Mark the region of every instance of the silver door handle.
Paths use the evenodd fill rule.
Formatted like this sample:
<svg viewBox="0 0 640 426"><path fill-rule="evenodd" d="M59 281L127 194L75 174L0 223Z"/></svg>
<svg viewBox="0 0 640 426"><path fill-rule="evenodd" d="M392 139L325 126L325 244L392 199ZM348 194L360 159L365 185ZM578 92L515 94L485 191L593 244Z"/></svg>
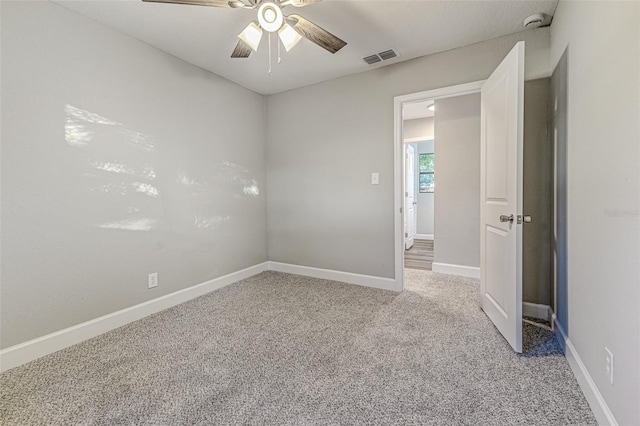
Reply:
<svg viewBox="0 0 640 426"><path fill-rule="evenodd" d="M532 221L532 217L529 215L518 215L517 222L518 224L527 223L531 223Z"/></svg>
<svg viewBox="0 0 640 426"><path fill-rule="evenodd" d="M506 215L500 215L500 222L508 222L513 223L514 219L514 215L512 214L508 216Z"/></svg>

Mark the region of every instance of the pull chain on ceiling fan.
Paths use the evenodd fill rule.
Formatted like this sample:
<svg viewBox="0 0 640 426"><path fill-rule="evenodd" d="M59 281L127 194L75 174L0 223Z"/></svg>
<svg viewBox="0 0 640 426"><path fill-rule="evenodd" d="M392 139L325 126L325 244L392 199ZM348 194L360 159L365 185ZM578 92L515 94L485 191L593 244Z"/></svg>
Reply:
<svg viewBox="0 0 640 426"><path fill-rule="evenodd" d="M252 51L257 51L258 47L263 35L263 31L267 31L271 41L271 33L277 33L279 39L287 51L291 50L303 37L334 54L348 44L336 36L297 14L284 15L281 9L287 6L303 7L321 0L286 0L282 1L276 0L141 0L145 2L167 3L215 7L232 8L258 9L257 21L250 22L238 36L239 40L231 55L232 58L248 58ZM278 44L278 52L281 45ZM271 61L271 53L268 60Z"/></svg>

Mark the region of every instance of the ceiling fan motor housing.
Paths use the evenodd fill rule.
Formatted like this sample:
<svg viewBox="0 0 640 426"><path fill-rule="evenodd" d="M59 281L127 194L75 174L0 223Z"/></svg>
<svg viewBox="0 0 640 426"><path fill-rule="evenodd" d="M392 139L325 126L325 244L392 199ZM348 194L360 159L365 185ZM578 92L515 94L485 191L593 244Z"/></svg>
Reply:
<svg viewBox="0 0 640 426"><path fill-rule="evenodd" d="M265 30L269 32L274 32L280 29L283 23L283 15L281 10L279 6L274 3L270 2L265 2L259 7L258 12L258 20L261 27Z"/></svg>

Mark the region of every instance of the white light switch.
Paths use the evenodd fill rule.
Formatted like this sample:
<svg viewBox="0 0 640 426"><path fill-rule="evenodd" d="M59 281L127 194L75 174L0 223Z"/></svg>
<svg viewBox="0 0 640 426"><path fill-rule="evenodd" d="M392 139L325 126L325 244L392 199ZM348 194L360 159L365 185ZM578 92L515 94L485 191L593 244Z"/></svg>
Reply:
<svg viewBox="0 0 640 426"><path fill-rule="evenodd" d="M371 175L371 184L376 185L380 184L379 183L379 173L377 172L373 172Z"/></svg>

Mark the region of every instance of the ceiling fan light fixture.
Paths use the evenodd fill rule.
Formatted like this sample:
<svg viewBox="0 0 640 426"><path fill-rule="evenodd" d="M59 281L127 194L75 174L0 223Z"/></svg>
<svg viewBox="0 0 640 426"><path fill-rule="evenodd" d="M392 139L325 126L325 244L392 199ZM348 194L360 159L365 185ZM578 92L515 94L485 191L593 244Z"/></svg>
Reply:
<svg viewBox="0 0 640 426"><path fill-rule="evenodd" d="M255 22L251 22L238 36L243 42L250 46L253 51L257 51L260 42L263 34L262 30Z"/></svg>
<svg viewBox="0 0 640 426"><path fill-rule="evenodd" d="M283 44L287 52L297 45L297 44L302 38L288 23L284 23L278 32L279 33L279 37Z"/></svg>
<svg viewBox="0 0 640 426"><path fill-rule="evenodd" d="M265 2L259 7L258 12L258 20L261 27L265 30L269 32L274 32L279 30L282 26L284 20L283 15L281 10L275 3L269 2Z"/></svg>

